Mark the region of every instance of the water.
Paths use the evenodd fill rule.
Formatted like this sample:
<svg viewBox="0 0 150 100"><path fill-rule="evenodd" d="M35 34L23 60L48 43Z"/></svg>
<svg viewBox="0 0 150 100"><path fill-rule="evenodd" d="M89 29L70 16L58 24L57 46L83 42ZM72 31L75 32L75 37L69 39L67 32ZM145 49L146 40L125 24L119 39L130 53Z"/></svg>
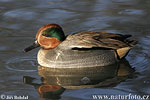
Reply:
<svg viewBox="0 0 150 100"><path fill-rule="evenodd" d="M11 95L28 95L30 100L44 100L44 98L41 98L37 90L41 83L45 79L41 80L40 72L38 70L36 56L38 49L32 51L28 53L23 53L22 50L34 41L35 34L40 27L48 23L55 23L60 24L63 28L66 34L69 34L80 31L100 31L116 33L125 34L129 34L133 35L133 39L140 41L130 52L126 58L129 62L130 66L135 69L133 77L129 77L125 79L121 82L115 82L114 81L115 85L107 86L110 82L109 80L100 85L106 86L104 87L94 88L94 86L90 88L86 89L73 89L67 89L56 99L65 100L93 100L92 95L97 94L97 95L104 94L128 94L130 93L139 95L150 94L150 56L149 52L150 46L150 9L150 0L81 0L77 2L76 0L58 0L60 1L52 0L0 0L0 79L0 94ZM80 78L83 84L91 82L89 76ZM23 77L27 76L27 79L34 78L33 81L32 85L23 81ZM78 79L78 77L74 79ZM78 82L75 84L79 84Z"/></svg>

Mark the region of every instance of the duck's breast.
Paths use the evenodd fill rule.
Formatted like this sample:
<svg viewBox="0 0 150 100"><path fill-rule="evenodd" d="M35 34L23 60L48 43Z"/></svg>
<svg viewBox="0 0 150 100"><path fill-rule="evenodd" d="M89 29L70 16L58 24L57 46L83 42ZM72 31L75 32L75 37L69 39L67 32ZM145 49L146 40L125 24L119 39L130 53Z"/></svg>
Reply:
<svg viewBox="0 0 150 100"><path fill-rule="evenodd" d="M65 50L61 50L56 48L56 49L49 50L45 50L43 49L39 50L38 55L38 62L41 66L57 68L67 68L86 67L103 66L109 65L115 63L117 61L115 56L115 52L112 50L100 50L102 49L96 50L69 50L71 49Z"/></svg>

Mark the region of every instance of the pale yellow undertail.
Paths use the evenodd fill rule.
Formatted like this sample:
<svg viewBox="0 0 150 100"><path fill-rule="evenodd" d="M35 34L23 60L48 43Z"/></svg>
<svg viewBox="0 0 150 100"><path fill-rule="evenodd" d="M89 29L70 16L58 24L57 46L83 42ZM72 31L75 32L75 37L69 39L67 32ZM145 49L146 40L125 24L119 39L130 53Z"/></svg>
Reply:
<svg viewBox="0 0 150 100"><path fill-rule="evenodd" d="M132 47L123 47L125 48L120 48L116 50L118 57L121 59L126 56L131 48Z"/></svg>

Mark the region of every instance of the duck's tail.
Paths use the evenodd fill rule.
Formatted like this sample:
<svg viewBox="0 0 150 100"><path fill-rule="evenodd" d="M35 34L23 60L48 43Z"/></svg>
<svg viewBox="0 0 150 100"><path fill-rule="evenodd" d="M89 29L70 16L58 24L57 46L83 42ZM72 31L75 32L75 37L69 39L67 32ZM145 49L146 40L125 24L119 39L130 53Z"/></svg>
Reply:
<svg viewBox="0 0 150 100"><path fill-rule="evenodd" d="M126 34L127 35L122 35L122 40L126 42L130 47L132 47L138 43L136 40L132 40L128 38L132 37L132 35Z"/></svg>
<svg viewBox="0 0 150 100"><path fill-rule="evenodd" d="M124 40L125 38L124 42L125 41L127 45L128 43L128 47L120 48L115 51L117 51L117 55L118 55L120 59L122 59L127 55L131 48L137 44L139 42L135 40L133 40L127 39L133 35L124 35Z"/></svg>
<svg viewBox="0 0 150 100"><path fill-rule="evenodd" d="M128 45L131 47L135 46L138 42L139 41L133 40L127 40Z"/></svg>

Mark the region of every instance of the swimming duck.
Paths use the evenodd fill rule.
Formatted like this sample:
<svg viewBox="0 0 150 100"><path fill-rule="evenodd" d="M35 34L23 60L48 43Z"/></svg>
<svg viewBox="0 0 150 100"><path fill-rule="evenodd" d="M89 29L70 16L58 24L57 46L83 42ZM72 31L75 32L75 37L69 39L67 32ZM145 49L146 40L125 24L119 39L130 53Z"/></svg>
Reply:
<svg viewBox="0 0 150 100"><path fill-rule="evenodd" d="M65 36L63 30L59 25L55 24L46 24L38 30L38 31L35 38L35 42L30 46L23 50L26 52L38 47L42 47L39 51L37 56L38 62L41 66L56 68L73 68L88 67L101 66L105 66L116 63L117 62L125 57L133 46L137 43L135 42L137 41L128 39L132 35L124 35L111 33L101 32L90 32L92 31L86 32L80 32Z"/></svg>

